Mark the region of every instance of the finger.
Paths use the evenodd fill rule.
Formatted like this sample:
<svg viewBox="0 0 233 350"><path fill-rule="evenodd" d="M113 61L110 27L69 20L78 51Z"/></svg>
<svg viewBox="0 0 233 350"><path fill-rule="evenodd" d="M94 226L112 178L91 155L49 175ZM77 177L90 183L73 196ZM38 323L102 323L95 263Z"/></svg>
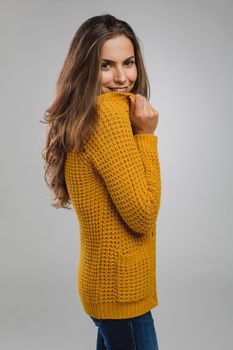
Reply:
<svg viewBox="0 0 233 350"><path fill-rule="evenodd" d="M134 101L135 102L133 97L132 96L128 96L129 98L130 104L134 105Z"/></svg>
<svg viewBox="0 0 233 350"><path fill-rule="evenodd" d="M145 107L144 98L142 95L138 94L136 94L135 103L135 112L136 114L141 115L143 112Z"/></svg>

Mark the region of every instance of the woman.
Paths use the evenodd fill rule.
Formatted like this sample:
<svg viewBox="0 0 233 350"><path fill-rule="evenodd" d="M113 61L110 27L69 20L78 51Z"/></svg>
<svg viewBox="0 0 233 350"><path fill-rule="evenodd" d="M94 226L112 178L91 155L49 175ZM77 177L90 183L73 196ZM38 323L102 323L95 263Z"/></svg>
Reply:
<svg viewBox="0 0 233 350"><path fill-rule="evenodd" d="M84 310L90 317L98 328L97 341L97 349L137 349L150 350L159 349L151 309L158 305L156 282L156 222L160 205L161 184L159 159L157 149L157 137L154 133L158 122L158 113L147 100L149 84L138 41L131 27L127 23L108 14L93 17L85 21L76 32L71 44L56 86L56 97L44 118L49 127L43 155L45 162L45 180L55 195L54 208L69 208L69 204L73 205L80 227L80 255L77 274L78 286L77 290Z"/></svg>

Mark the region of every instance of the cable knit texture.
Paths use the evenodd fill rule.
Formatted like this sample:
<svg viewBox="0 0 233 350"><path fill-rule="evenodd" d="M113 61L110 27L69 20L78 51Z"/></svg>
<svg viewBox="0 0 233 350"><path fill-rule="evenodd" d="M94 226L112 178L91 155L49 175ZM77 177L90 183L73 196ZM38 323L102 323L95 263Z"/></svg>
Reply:
<svg viewBox="0 0 233 350"><path fill-rule="evenodd" d="M133 134L129 114L129 103L127 97L136 95L129 92L107 92L97 97L97 105L98 123L97 128L85 145L85 152L79 152L73 151L68 153L65 164L65 179L69 195L79 223L80 233L80 252L77 270L77 290L84 310L88 315L98 318L120 319L139 316L150 310L158 304L156 281L156 223L160 205L161 188L160 167L157 148L158 137L153 134Z"/></svg>

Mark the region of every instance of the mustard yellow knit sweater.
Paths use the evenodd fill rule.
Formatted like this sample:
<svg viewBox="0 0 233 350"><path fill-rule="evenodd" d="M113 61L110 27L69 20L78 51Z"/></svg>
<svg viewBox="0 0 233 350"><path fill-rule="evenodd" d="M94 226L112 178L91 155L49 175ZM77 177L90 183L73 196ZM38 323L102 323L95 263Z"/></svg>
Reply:
<svg viewBox="0 0 233 350"><path fill-rule="evenodd" d="M153 134L133 134L129 117L129 103L127 99L127 95L136 96L132 93L114 92L108 92L97 97L98 127L86 144L84 152L68 152L65 167L65 178L68 192L79 222L80 234L80 256L77 269L77 290L84 310L88 315L98 318L110 318L115 319L135 317L147 312L158 304L156 281L156 222L160 205L161 188L160 169L157 147L158 137Z"/></svg>

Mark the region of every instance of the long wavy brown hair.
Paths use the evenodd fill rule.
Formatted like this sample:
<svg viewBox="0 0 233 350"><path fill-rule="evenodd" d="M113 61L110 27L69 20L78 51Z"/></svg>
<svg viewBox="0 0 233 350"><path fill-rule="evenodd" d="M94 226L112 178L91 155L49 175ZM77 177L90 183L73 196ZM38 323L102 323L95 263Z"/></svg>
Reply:
<svg viewBox="0 0 233 350"><path fill-rule="evenodd" d="M55 87L55 97L53 102L45 111L43 118L40 122L48 124L47 128L46 139L42 154L45 169L44 178L49 188L54 194L54 203L50 204L56 208L64 208L69 209L70 200L65 180L64 167L67 153L72 150L82 153L85 149L85 144L95 129L97 121L96 97L101 94L101 85L99 77L99 73L101 68L101 49L106 40L116 37L120 35L124 35L130 39L134 48L135 62L137 69L137 79L131 92L140 94L149 99L150 91L150 87L148 78L143 61L139 40L128 23L119 19L109 14L105 14L89 18L80 26L73 37Z"/></svg>

